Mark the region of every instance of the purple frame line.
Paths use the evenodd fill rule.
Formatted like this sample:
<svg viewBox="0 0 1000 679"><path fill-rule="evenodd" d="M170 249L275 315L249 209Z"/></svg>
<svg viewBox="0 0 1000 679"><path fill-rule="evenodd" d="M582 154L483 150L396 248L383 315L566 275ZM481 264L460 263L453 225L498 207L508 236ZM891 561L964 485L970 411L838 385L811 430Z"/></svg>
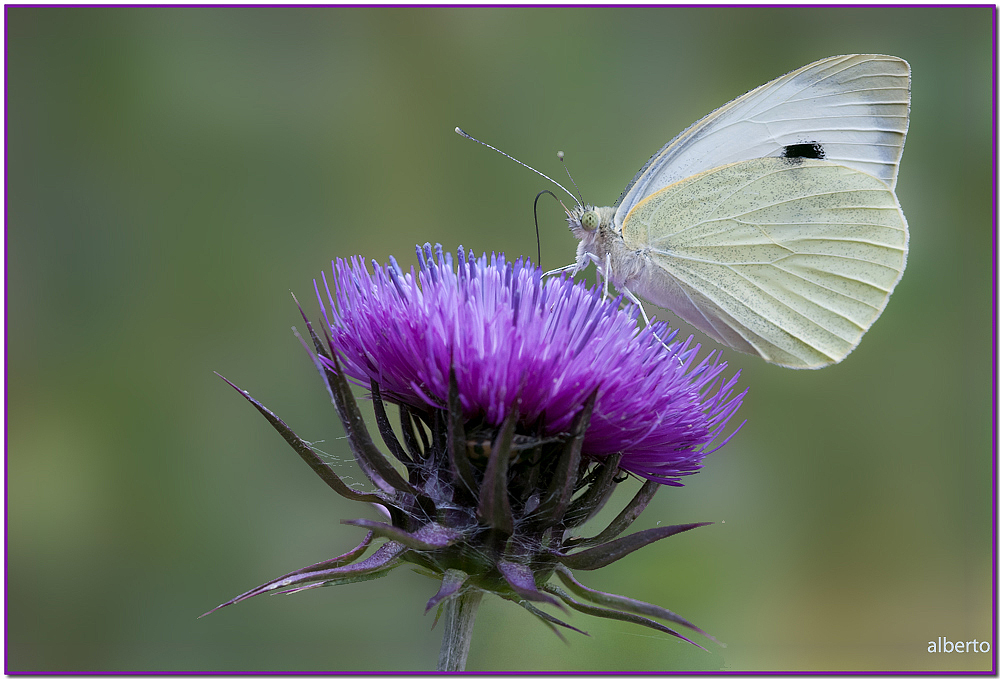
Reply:
<svg viewBox="0 0 1000 679"><path fill-rule="evenodd" d="M992 142L993 146L992 189L993 222L992 255L992 405L993 555L992 648L997 649L998 633L997 483L998 479L998 283L998 172L997 45L998 5L984 3L950 4L946 3L926 4L752 4L574 5L482 4L387 4L383 5L347 4L147 4L5 4L4 41L7 45L7 10L21 8L265 8L414 8L718 8L985 8L992 7ZM992 670L978 672L940 671L833 672L829 671L751 671L735 672L713 671L672 672L474 672L480 676L859 676L997 676L998 670L995 649ZM123 671L119 672L64 672L55 676L410 676L437 676L442 673L431 671L395 672L262 671L258 672L226 671L211 672L197 671ZM7 118L4 122L4 224L8 224L7 201ZM6 230L4 236L4 327L7 328L8 260ZM6 643L4 649L4 670L12 676L53 676L52 672L9 672ZM8 583L8 535L4 530L4 590ZM4 460L4 506L6 523L8 496L8 469L6 454ZM4 401L4 451L8 449L7 416L9 403ZM4 60L4 110L7 102L7 64ZM3 617L6 631L8 620L8 607L5 596ZM8 395L8 375L4 372L4 394ZM7 346L4 342L4 365L7 366Z"/></svg>
<svg viewBox="0 0 1000 679"><path fill-rule="evenodd" d="M493 676L538 677L563 676L567 677L598 676L759 676L767 677L776 676L898 676L906 677L917 676L993 676L995 672L985 671L896 671L875 672L853 671L846 672L824 671L684 671L657 672L653 671L625 672L580 672L554 671L550 672L494 671L478 671L467 673L475 676ZM291 672L277 671L219 671L215 672L183 671L172 672L166 671L132 672L123 671L119 672L66 672L62 673L28 672L11 673L11 676L348 676L352 677L359 676L440 676L450 674L435 671L375 672L295 671Z"/></svg>
<svg viewBox="0 0 1000 679"><path fill-rule="evenodd" d="M4 72L4 182L3 190L4 238L4 371L4 478L4 607L3 615L4 623L4 671L9 667L7 638L8 622L8 599L6 594L9 590L8 583L9 566L8 559L9 550L8 541L7 519L9 515L8 498L8 421L9 393L8 384L6 330L9 326L8 321L8 283L8 247L6 227L9 223L8 218L7 184L8 170L7 154L8 122L6 115L8 72L6 54L6 47L8 43L8 14L4 11L4 43L5 47Z"/></svg>
<svg viewBox="0 0 1000 679"><path fill-rule="evenodd" d="M811 4L789 4L767 3L746 4L732 3L708 4L682 3L642 4L564 4L496 3L480 4L458 3L451 4L437 2L410 4L319 3L315 4L302 3L286 4L266 2L258 4L185 3L181 4L159 3L155 4L103 3L72 4L68 3L54 4L23 3L19 4L5 4L5 9L31 8L74 9L102 8L201 9L314 9L318 8L347 9L363 8L368 9L413 9L430 8L453 9L503 8L518 9L638 9L677 8L739 9L909 9L920 8L939 9L943 8L954 9L996 8L996 4L984 3L917 3L895 4L885 2L840 4L831 3ZM996 35L996 22L994 13L994 38Z"/></svg>
<svg viewBox="0 0 1000 679"><path fill-rule="evenodd" d="M562 671L540 672L506 671L478 671L469 673L477 676L552 677L607 676L754 676L904 676L995 676L995 672L987 670L981 671L885 671L881 672L847 671L718 671L676 671L598 672ZM103 672L13 672L9 676L352 676L404 676L408 677L439 676L446 673L431 671L406 671L388 672L356 671L352 672L316 671L164 671L131 672L127 671Z"/></svg>
<svg viewBox="0 0 1000 679"><path fill-rule="evenodd" d="M996 676L998 669L997 655L998 627L998 552L997 498L998 488L998 301L998 186L998 154L997 145L998 109L997 105L998 51L997 35L998 23L998 9L994 5L992 13L992 32L993 36L992 63L993 76L992 87L992 121L993 173L992 177L993 237L992 263L993 267L992 296L993 329L992 346L993 393L992 410L992 430L993 466L992 470L993 492L992 542L993 550L993 607L992 612L993 634L993 652L992 673Z"/></svg>

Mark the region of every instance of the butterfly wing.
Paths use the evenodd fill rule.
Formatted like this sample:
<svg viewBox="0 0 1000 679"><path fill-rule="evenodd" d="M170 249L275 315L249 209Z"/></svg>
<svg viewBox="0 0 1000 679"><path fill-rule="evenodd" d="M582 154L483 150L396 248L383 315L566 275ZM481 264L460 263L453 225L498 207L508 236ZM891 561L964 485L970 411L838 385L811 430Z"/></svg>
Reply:
<svg viewBox="0 0 1000 679"><path fill-rule="evenodd" d="M843 360L879 316L905 267L908 239L906 222L893 191L882 181L858 169L822 160L799 158L758 158L716 168L673 184L643 200L630 211L621 231L625 247L648 259L638 275L625 283L638 295L672 311L723 344L786 367L817 368Z"/></svg>
<svg viewBox="0 0 1000 679"><path fill-rule="evenodd" d="M729 163L770 156L790 156L820 158L873 175L893 189L908 125L910 76L908 63L896 57L877 55L849 55L826 58L808 65L752 90L701 119L668 143L641 168L620 197L615 221L618 231L633 208L645 198L682 179Z"/></svg>

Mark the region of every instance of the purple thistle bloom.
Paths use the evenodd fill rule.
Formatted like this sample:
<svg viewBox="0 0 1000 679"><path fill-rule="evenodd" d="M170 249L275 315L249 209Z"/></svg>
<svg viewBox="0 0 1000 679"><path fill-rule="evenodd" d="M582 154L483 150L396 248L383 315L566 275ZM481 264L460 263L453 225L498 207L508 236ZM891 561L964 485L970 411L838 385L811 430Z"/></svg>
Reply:
<svg viewBox="0 0 1000 679"><path fill-rule="evenodd" d="M696 364L697 344L676 342L664 322L638 328L638 307L605 302L598 290L562 277L543 278L541 270L521 259L509 264L503 255L472 257L459 248L457 259L429 245L418 251L420 270L402 271L393 257L385 267L373 262L374 273L369 273L359 258L334 261L333 292L324 274L328 310L320 294L320 305L346 374L365 387L376 380L386 400L423 409L446 409L449 395L449 368L453 365L463 417L498 428L519 398L518 425L545 437L566 432L592 391L597 390L597 399L581 452L596 457L622 452L620 468L663 484L680 485L676 478L699 471L703 457L719 448L711 445L741 404L745 391L733 395L739 372L727 380L721 375L727 366L714 351ZM334 361L319 357L331 370Z"/></svg>
<svg viewBox="0 0 1000 679"><path fill-rule="evenodd" d="M447 254L428 245L418 251L419 270L402 271L395 261L370 273L360 259L334 261L333 287L324 279L326 303L316 287L325 322L321 338L304 314L313 360L325 382L357 464L374 488L368 492L347 485L309 443L247 392L239 391L334 492L353 501L379 507L389 523L363 518L344 521L369 531L357 547L339 556L297 570L241 594L214 610L266 593L289 592L378 578L407 563L442 581L425 610L439 606L446 625L438 669L463 670L476 607L486 591L518 604L558 634L559 628L582 631L537 606L543 604L637 624L695 643L658 619L704 634L699 628L667 608L586 587L574 573L606 567L639 549L706 524L701 522L662 526L624 534L663 485L679 485L678 477L697 472L715 440L740 405L745 392L734 393L738 374L724 379L725 363L713 352L699 362L691 339L679 343L663 322L638 328L638 308L603 299L598 290L564 278L547 278L527 261ZM576 532L599 513L617 486L621 469L647 479L629 503L598 534L588 537ZM347 378L370 390L379 434L404 473L375 445L353 396ZM388 418L384 401L398 404L401 441ZM362 558L375 540L386 540L369 557Z"/></svg>

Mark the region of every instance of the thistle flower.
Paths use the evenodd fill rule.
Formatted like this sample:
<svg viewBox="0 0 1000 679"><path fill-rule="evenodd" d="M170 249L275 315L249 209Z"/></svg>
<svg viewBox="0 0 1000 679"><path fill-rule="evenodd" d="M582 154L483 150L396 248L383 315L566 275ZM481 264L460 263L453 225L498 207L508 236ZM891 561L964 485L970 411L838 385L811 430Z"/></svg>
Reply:
<svg viewBox="0 0 1000 679"><path fill-rule="evenodd" d="M343 522L369 529L364 541L346 554L293 572L244 593L218 608L267 592L287 592L380 577L406 562L442 581L426 610L441 603L446 623L439 670L463 669L476 608L485 591L519 604L552 628L578 629L535 606L541 603L640 624L695 643L654 617L706 634L683 618L658 606L586 588L572 572L603 567L650 543L705 524L697 523L658 527L620 537L662 485L680 485L680 478L700 470L703 458L726 443L714 443L740 405L745 392L734 393L738 375L723 377L726 366L714 352L699 361L691 337L680 343L664 322L638 327L638 310L566 278L543 278L540 270L523 260L445 253L428 245L417 249L420 270L403 271L394 259L370 273L359 258L334 261L332 289L324 274L322 292L316 287L324 322L321 339L305 316L315 362L345 428L354 458L375 488L368 493L349 488L302 439L248 393L240 391L329 486L344 497L380 506L391 522L356 519ZM623 471L647 479L635 497L603 531L591 538L572 534L603 507ZM350 390L349 381L370 390L380 436L406 476L373 443ZM399 406L401 441L390 423L385 402ZM358 562L375 538L387 539L370 557ZM566 589L549 582L554 574Z"/></svg>

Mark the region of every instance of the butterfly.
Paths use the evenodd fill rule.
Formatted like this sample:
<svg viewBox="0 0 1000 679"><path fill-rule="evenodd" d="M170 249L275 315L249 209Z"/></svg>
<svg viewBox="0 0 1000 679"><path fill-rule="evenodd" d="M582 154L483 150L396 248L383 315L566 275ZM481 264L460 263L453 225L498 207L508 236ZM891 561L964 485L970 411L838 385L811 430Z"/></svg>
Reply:
<svg viewBox="0 0 1000 679"><path fill-rule="evenodd" d="M909 64L898 57L878 55L845 55L819 60L758 87L707 115L666 144L641 168L611 208L579 204L567 212L569 228L579 242L573 274L594 263L602 276L635 303L641 299L667 309L723 345L789 368L821 368L845 359L883 311L906 266L908 227L894 191L908 124L910 92Z"/></svg>

